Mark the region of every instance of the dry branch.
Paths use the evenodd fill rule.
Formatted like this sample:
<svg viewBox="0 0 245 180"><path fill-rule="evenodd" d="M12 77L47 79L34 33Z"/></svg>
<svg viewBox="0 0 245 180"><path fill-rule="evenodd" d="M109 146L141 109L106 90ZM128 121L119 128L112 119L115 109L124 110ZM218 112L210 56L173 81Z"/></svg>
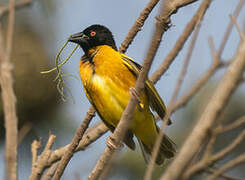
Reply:
<svg viewBox="0 0 245 180"><path fill-rule="evenodd" d="M60 148L53 151L49 151L49 156L43 156L42 154L45 154L44 150L41 155L39 155L36 162L34 163L32 163L32 170L29 180L38 179L46 168L50 166L51 166L58 161L63 157L65 153L68 149L70 145L71 144L69 144L65 146ZM108 131L108 129L103 123L99 123L93 127L88 129L88 132L85 133L82 139L76 149L76 152L79 151L83 150L89 145L100 137L106 132ZM41 158L47 158L44 160ZM38 171L39 173L39 174L37 173Z"/></svg>
<svg viewBox="0 0 245 180"><path fill-rule="evenodd" d="M19 1L15 3L15 10L17 10L23 7L28 6L32 4L33 0L21 0L23 1ZM6 4L6 6L0 7L0 19L5 15L8 13L9 13L9 8Z"/></svg>
<svg viewBox="0 0 245 180"><path fill-rule="evenodd" d="M220 174L220 178L221 177L226 180L242 180L234 177L233 177L223 174ZM217 169L207 169L204 171L210 174L213 174L216 170Z"/></svg>
<svg viewBox="0 0 245 180"><path fill-rule="evenodd" d="M55 136L51 134L45 147L43 151L40 156L37 157L37 154L36 154L40 146L40 144L36 141L33 142L32 147L32 153L33 160L32 158L33 163L32 165L31 174L29 178L29 180L39 180L41 176L43 171L42 171L46 165L48 160L50 156L52 151L51 150L53 144L56 137L57 136Z"/></svg>
<svg viewBox="0 0 245 180"><path fill-rule="evenodd" d="M166 173L160 179L166 179L177 180L183 175L184 171L201 145L202 142L207 138L208 132L212 127L216 119L222 110L223 110L230 98L235 89L238 87L243 71L245 67L245 41L242 41L235 56L233 61L228 68L221 82L212 97L210 101L196 125L188 138L185 142L182 148L176 158L166 171Z"/></svg>
<svg viewBox="0 0 245 180"><path fill-rule="evenodd" d="M204 156L202 159L202 160L195 164L187 170L184 174L184 179L189 179L192 175L201 171L210 166L211 166L218 161L225 157L228 153L232 152L232 150L240 144L245 138L245 130L244 130L235 138L231 144L219 152L214 155L210 157L208 156Z"/></svg>
<svg viewBox="0 0 245 180"><path fill-rule="evenodd" d="M242 163L245 163L245 154L243 154L234 159L230 161L224 165L219 169L214 172L209 178L206 179L208 180L214 180L218 177L220 176L226 171Z"/></svg>
<svg viewBox="0 0 245 180"><path fill-rule="evenodd" d="M79 143L82 138L92 119L95 115L95 110L92 106L88 111L82 123L79 128L78 128L76 133L73 139L62 158L56 171L54 175L53 180L59 180L63 173L68 163L75 152L76 148L78 147Z"/></svg>
<svg viewBox="0 0 245 180"><path fill-rule="evenodd" d="M169 67L174 60L177 56L183 47L185 43L190 36L190 35L193 31L197 22L205 13L208 7L208 3L209 5L208 1L207 3L203 3L199 8L196 13L191 20L187 25L185 29L181 35L178 39L173 48L164 60L162 65L154 72L151 78L152 82L156 83L161 77ZM176 1L179 2L181 1ZM182 2L184 2L183 0Z"/></svg>
<svg viewBox="0 0 245 180"><path fill-rule="evenodd" d="M141 29L143 26L145 21L148 17L150 13L158 2L160 1L158 0L151 0L146 6L140 14L138 18L137 19L134 24L129 31L125 39L122 43L119 49L120 52L125 53L129 46L133 41L134 38Z"/></svg>
<svg viewBox="0 0 245 180"><path fill-rule="evenodd" d="M188 103L195 94L199 91L201 87L203 87L206 83L213 75L217 70L219 68L229 64L228 62L228 64L221 62L220 58L223 51L226 43L227 43L228 39L234 24L232 21L230 21L223 38L220 46L217 53L215 52L212 53L213 57L213 61L211 66L208 70L198 81L181 99L177 102L174 109L176 110L182 107ZM237 18L240 13L241 9L243 6L245 2L244 0L240 0L240 1L235 10L233 14L234 18ZM214 47L211 47L211 50L214 51Z"/></svg>
<svg viewBox="0 0 245 180"><path fill-rule="evenodd" d="M234 129L243 125L244 123L245 125L245 116L242 116L242 117L230 124L221 129L219 133L223 133L227 131L230 131Z"/></svg>
<svg viewBox="0 0 245 180"><path fill-rule="evenodd" d="M3 41L2 31L0 29L0 81L2 92L3 108L4 112L5 126L6 131L5 162L5 178L11 180L17 179L17 153L18 139L17 137L18 131L17 127L18 121L16 113L16 99L13 88L12 66L11 61L10 63L12 46L13 36L14 25L15 17L14 19L15 11L15 0L10 0L8 8L9 8L8 29L6 44L6 47Z"/></svg>

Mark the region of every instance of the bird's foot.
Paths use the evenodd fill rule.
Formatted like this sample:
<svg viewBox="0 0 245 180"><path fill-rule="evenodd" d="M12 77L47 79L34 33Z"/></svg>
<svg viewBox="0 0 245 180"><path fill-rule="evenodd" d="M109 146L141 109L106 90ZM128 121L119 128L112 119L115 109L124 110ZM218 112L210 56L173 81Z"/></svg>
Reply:
<svg viewBox="0 0 245 180"><path fill-rule="evenodd" d="M120 143L117 145L116 146L115 138L111 136L109 136L106 142L106 143L109 148L114 150L119 149L123 147L123 145L124 144Z"/></svg>
<svg viewBox="0 0 245 180"><path fill-rule="evenodd" d="M137 101L137 105L140 111L143 111L144 105L144 104L140 102L140 97L135 88L134 87L130 87L129 90L130 94L135 97Z"/></svg>

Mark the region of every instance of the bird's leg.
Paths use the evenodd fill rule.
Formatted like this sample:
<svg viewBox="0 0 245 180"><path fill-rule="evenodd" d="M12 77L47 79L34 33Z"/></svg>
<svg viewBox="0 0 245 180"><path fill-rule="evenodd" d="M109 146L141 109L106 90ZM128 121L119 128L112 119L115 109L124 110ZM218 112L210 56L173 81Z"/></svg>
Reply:
<svg viewBox="0 0 245 180"><path fill-rule="evenodd" d="M124 146L122 145L124 144L120 143L117 145L116 146L115 140L113 136L109 136L106 142L107 146L111 149L123 148L122 147Z"/></svg>
<svg viewBox="0 0 245 180"><path fill-rule="evenodd" d="M143 111L144 105L144 104L140 102L140 97L135 88L134 87L130 87L129 90L130 94L135 97L137 101L137 105L140 111Z"/></svg>

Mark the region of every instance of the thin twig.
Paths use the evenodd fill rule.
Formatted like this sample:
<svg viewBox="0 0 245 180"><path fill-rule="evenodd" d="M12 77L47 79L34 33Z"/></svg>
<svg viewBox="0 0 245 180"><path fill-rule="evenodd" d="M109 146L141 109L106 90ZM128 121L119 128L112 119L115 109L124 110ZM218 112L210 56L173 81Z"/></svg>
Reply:
<svg viewBox="0 0 245 180"><path fill-rule="evenodd" d="M193 17L189 23L188 23L180 37L178 39L173 48L164 60L162 65L154 72L151 78L152 82L155 83L157 82L169 67L179 53L183 47L188 38L193 31L198 20L205 14L207 7L203 5L202 7L201 5L197 12ZM179 1L177 0L178 4L177 2L176 5L179 5L180 7L180 2L185 3L185 1ZM174 4L175 4L175 0L171 2ZM169 3L171 3L170 1Z"/></svg>
<svg viewBox="0 0 245 180"><path fill-rule="evenodd" d="M220 46L218 50L218 57L221 57L221 55L223 51L228 39L231 32L234 24L233 23L231 20L228 26L224 35L224 38L223 38ZM240 0L239 3L236 8L233 14L234 18L236 19L240 13L243 6L244 6L245 0Z"/></svg>
<svg viewBox="0 0 245 180"><path fill-rule="evenodd" d="M221 175L226 171L242 163L245 163L245 154L241 154L243 155L240 155L236 158L230 161L217 170L208 178L206 179L209 180L214 180Z"/></svg>
<svg viewBox="0 0 245 180"><path fill-rule="evenodd" d="M37 157L36 157L37 155L36 154L39 147L38 143L35 141L33 142L32 147L33 158L32 161L33 161L32 165L31 174L29 178L29 180L39 180L41 176L43 171L41 170L44 169L39 167L45 167L50 156L52 151L51 150L53 144L56 137L57 136L55 136L51 134L49 137L48 141L42 153Z"/></svg>
<svg viewBox="0 0 245 180"><path fill-rule="evenodd" d="M219 133L222 133L233 130L234 129L243 125L244 123L245 125L245 116L242 116L242 117L230 124L222 128Z"/></svg>
<svg viewBox="0 0 245 180"><path fill-rule="evenodd" d="M235 25L237 30L238 30L240 36L240 40L241 38L244 42L245 41L245 37L237 22L234 16L230 15L231 20Z"/></svg>
<svg viewBox="0 0 245 180"><path fill-rule="evenodd" d="M69 144L65 146L57 149L53 151L51 151L49 156L45 156L39 155L39 157L42 156L43 158L47 158L46 160L42 160L42 163L37 162L33 163L32 164L32 168L35 168L35 170L32 170L31 175L31 177L35 177L37 174L34 173L39 172L42 174L44 170L50 166L52 167L54 163L59 162L62 157L63 157L65 153L68 149L70 145L71 144ZM93 127L89 128L83 137L76 149L76 152L83 150L93 142L95 141L109 130L108 129L102 122L100 123L99 123Z"/></svg>
<svg viewBox="0 0 245 180"><path fill-rule="evenodd" d="M74 153L76 149L79 144L79 143L82 138L92 119L93 116L94 118L95 109L91 107L88 111L82 123L79 128L78 128L76 133L74 137L67 150L63 156L56 171L54 175L53 180L59 180L63 173L67 165Z"/></svg>
<svg viewBox="0 0 245 180"><path fill-rule="evenodd" d="M226 180L242 180L234 177L228 176L224 174L220 174L219 176ZM211 169L205 169L205 172L212 174L216 172L216 168L215 170Z"/></svg>
<svg viewBox="0 0 245 180"><path fill-rule="evenodd" d="M159 1L160 0L150 0L149 2L140 14L138 18L137 19L134 24L129 31L125 39L121 44L120 48L119 49L120 52L125 53L129 46L133 41L134 38L141 29L143 27L145 20L146 20L153 9Z"/></svg>
<svg viewBox="0 0 245 180"><path fill-rule="evenodd" d="M36 163L37 159L37 155L38 149L39 149L41 145L41 141L34 140L31 146L32 158L32 164L34 165Z"/></svg>
<svg viewBox="0 0 245 180"><path fill-rule="evenodd" d="M240 45L234 59L228 68L224 76L212 97L210 101L196 125L190 135L185 142L183 146L178 155L171 165L167 168L166 173L160 178L163 179L169 180L167 179L175 180L179 179L183 174L186 167L193 157L201 144L206 138L208 134L209 130L214 124L215 120L226 105L235 89L238 87L243 71L245 67L245 58L244 60L245 52L245 42L243 41Z"/></svg>
<svg viewBox="0 0 245 180"><path fill-rule="evenodd" d="M216 162L223 158L224 157L240 144L245 138L245 131L244 129L232 142L232 143L222 150L214 155L210 157L205 157L200 161L198 162L187 170L184 174L184 179L188 179L194 174L199 172L207 167L212 165Z"/></svg>
<svg viewBox="0 0 245 180"><path fill-rule="evenodd" d="M216 58L213 58L213 62L211 66L208 70L198 81L181 99L177 102L174 109L176 110L182 107L187 104L196 93L199 92L199 91L213 75L217 70L218 68L224 66L222 65L226 65L220 61L220 58L226 43L228 39L234 24L233 23L231 20L230 22L225 33L223 37L223 39L217 53ZM240 0L239 4L238 4L236 9L233 14L233 15L236 19L240 13L241 9L242 8L245 2L245 0ZM154 75L156 73L155 71ZM212 51L212 48L211 49Z"/></svg>

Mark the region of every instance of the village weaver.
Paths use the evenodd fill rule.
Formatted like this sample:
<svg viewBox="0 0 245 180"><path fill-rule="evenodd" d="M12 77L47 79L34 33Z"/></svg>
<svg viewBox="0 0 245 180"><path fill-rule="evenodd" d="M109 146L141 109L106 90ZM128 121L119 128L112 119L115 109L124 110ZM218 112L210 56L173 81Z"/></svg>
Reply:
<svg viewBox="0 0 245 180"><path fill-rule="evenodd" d="M113 132L119 121L129 101L132 88L135 86L136 79L140 72L141 66L129 57L118 51L112 34L110 30L104 26L100 25L92 25L81 32L73 35L69 39L69 41L80 45L85 54L81 58L79 68L81 78L87 98L96 110L98 114L108 128ZM135 134L140 146L145 160L148 162L153 149L154 144L157 138L159 131L150 108L158 114L160 118L164 118L166 110L165 105L153 84L150 80L147 80L142 94L138 96L139 100L134 112L133 118L124 139L124 143L133 150L135 149L135 144L133 138ZM158 165L162 164L166 158L172 158L176 152L174 142L166 135L164 135L156 161Z"/></svg>

